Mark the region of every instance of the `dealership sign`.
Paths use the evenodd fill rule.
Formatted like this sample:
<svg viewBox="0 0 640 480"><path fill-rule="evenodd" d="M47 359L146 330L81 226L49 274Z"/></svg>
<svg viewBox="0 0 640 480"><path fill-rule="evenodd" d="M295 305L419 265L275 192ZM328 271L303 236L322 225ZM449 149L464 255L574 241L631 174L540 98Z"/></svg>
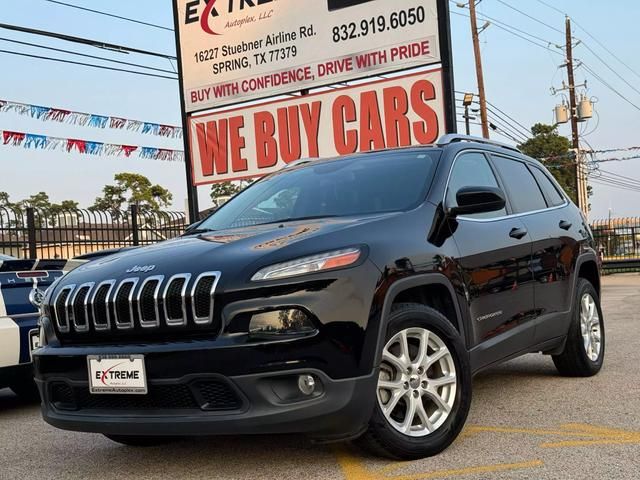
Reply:
<svg viewBox="0 0 640 480"><path fill-rule="evenodd" d="M279 170L288 164L304 158L329 157L381 149L433 143L445 130L442 74L439 69L390 79L262 104L190 117L189 122L189 138L194 184L198 185L260 176Z"/></svg>
<svg viewBox="0 0 640 480"><path fill-rule="evenodd" d="M440 62L437 0L244 0L175 0L177 4L177 19L185 111L192 112L232 104L375 75Z"/></svg>

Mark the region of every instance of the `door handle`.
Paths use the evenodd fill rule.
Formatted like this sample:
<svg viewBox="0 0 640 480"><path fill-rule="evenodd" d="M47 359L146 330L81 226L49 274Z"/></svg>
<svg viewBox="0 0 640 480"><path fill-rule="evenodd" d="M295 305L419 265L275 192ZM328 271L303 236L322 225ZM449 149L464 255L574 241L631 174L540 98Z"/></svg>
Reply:
<svg viewBox="0 0 640 480"><path fill-rule="evenodd" d="M528 232L527 231L526 229L520 228L514 228L510 231L509 236L512 238L518 239L519 240L526 236Z"/></svg>
<svg viewBox="0 0 640 480"><path fill-rule="evenodd" d="M560 220L559 226L561 229L568 230L572 227L572 223L568 222L569 221L562 220L561 222Z"/></svg>

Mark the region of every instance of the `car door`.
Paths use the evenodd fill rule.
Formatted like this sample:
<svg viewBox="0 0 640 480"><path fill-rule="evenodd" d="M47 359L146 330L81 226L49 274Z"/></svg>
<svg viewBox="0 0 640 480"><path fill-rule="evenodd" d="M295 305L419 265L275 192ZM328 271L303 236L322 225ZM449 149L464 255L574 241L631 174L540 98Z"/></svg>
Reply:
<svg viewBox="0 0 640 480"><path fill-rule="evenodd" d="M505 156L493 155L493 161L501 176L510 179L507 188L513 190L510 194L514 211L519 214L532 240L532 272L534 279L536 322L535 344L540 343L566 333L566 320L571 300L571 265L575 257L578 243L572 236L571 229L579 229L579 223L574 220L568 203L542 170L527 162Z"/></svg>
<svg viewBox="0 0 640 480"><path fill-rule="evenodd" d="M533 276L530 269L531 255L531 242L525 226L519 218L511 215L510 208L509 204L503 211L457 217L453 237L459 251L458 266L464 283L471 334L471 357L475 369L500 360L527 348L533 339L534 328L531 322L534 306ZM452 167L445 200L447 207L456 206L456 193L461 188L471 186L486 186L504 188L485 154L478 152L462 152L455 160Z"/></svg>
<svg viewBox="0 0 640 480"><path fill-rule="evenodd" d="M529 163L529 169L535 178L544 195L548 208L543 211L523 218L533 240L533 257L535 288L535 305L539 318L537 322L536 335L538 343L546 341L566 334L571 315L573 281L572 272L575 267L575 261L579 254L582 225L582 218L577 210L564 196L545 171Z"/></svg>

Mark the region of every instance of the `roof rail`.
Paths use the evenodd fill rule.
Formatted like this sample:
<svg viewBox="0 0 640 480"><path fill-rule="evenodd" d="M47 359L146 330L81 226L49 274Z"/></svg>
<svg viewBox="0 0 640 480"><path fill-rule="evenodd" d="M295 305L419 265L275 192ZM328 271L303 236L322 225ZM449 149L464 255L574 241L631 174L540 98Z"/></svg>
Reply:
<svg viewBox="0 0 640 480"><path fill-rule="evenodd" d="M437 147L442 147L453 143L462 142L472 142L485 144L499 147L511 150L520 153L522 152L516 147L500 142L488 139L477 137L465 135L455 134L446 134L439 139L437 143Z"/></svg>

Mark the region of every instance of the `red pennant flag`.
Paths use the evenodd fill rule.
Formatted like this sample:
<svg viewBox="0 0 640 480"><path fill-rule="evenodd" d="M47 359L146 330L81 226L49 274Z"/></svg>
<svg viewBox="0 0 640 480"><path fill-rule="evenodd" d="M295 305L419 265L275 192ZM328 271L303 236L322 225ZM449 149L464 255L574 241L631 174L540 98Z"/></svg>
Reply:
<svg viewBox="0 0 640 480"><path fill-rule="evenodd" d="M20 145L24 139L26 135L25 133L7 131L3 131L3 144L5 145L10 144L16 146Z"/></svg>
<svg viewBox="0 0 640 480"><path fill-rule="evenodd" d="M131 154L138 148L137 146L123 145L122 146L122 150L124 153L126 157L130 157Z"/></svg>
<svg viewBox="0 0 640 480"><path fill-rule="evenodd" d="M71 150L75 147L78 151L80 153L86 153L86 141L82 140L72 139L68 139L67 142L67 152L71 152Z"/></svg>
<svg viewBox="0 0 640 480"><path fill-rule="evenodd" d="M71 112L67 110L56 109L52 108L47 115L47 120L51 120L55 121L62 122L65 120L66 116L70 114Z"/></svg>

